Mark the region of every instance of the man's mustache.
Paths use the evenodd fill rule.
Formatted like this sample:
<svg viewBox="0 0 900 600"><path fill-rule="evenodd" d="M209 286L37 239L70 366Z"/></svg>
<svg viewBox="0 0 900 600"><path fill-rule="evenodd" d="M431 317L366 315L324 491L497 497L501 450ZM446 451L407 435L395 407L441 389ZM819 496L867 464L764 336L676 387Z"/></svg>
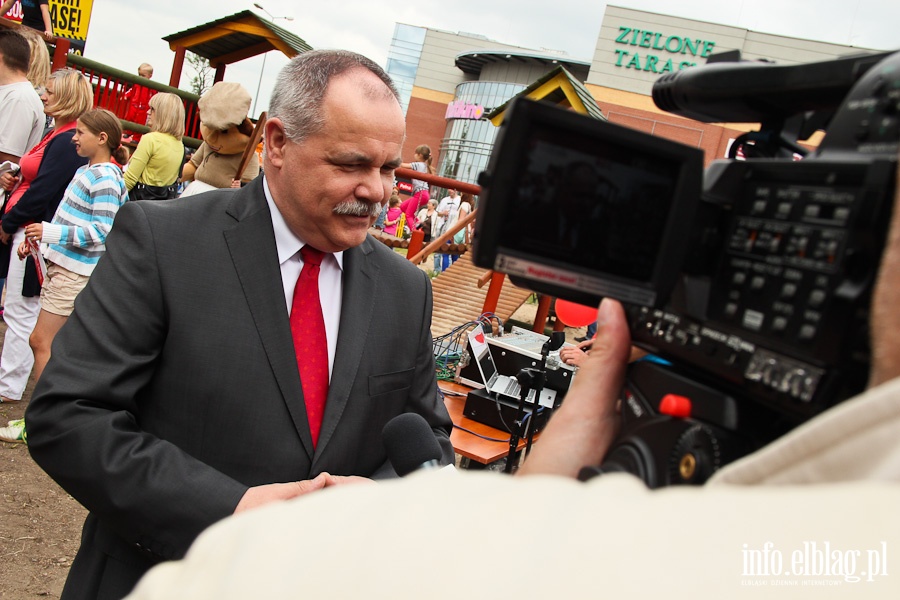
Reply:
<svg viewBox="0 0 900 600"><path fill-rule="evenodd" d="M339 215L350 215L364 217L377 217L381 210L381 204L367 202L360 200L351 200L336 205L333 209L333 213Z"/></svg>

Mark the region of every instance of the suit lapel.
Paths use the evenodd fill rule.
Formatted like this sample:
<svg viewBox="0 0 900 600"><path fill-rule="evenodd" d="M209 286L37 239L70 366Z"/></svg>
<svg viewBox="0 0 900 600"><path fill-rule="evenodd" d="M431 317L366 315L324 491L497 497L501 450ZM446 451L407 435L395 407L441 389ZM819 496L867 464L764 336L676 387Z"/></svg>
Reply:
<svg viewBox="0 0 900 600"><path fill-rule="evenodd" d="M375 309L378 281L378 267L373 259L372 238L367 237L363 244L344 252L343 286L340 325L332 376L317 451L318 456L331 438L349 402L351 390L356 379L363 354L366 349L370 322L376 315Z"/></svg>
<svg viewBox="0 0 900 600"><path fill-rule="evenodd" d="M313 448L285 303L270 213L266 205L260 177L255 182L237 194L228 211L238 222L236 226L224 231L225 240L267 357L296 429L309 456L313 456Z"/></svg>

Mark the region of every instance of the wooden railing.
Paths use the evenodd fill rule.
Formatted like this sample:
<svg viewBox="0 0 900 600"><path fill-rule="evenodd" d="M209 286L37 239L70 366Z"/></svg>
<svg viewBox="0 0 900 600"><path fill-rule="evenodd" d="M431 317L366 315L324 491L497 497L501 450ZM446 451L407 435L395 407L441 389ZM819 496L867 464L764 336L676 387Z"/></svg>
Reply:
<svg viewBox="0 0 900 600"><path fill-rule="evenodd" d="M407 252L408 259L415 264L419 264L429 255L441 249L455 234L475 221L478 211L474 206L472 211L453 225L443 234L420 250L422 239L422 231L415 231ZM454 189L462 193L481 194L481 186L439 176L423 173L409 169L400 168L395 171L399 177L418 179L448 189ZM496 311L501 290L505 280L505 275L494 271L489 271L478 281L478 287L489 286L483 305L482 313L492 313ZM535 331L543 332L546 321L546 313L543 321L534 323Z"/></svg>
<svg viewBox="0 0 900 600"><path fill-rule="evenodd" d="M440 237L432 241L425 247L421 248L422 235L416 236L414 231L414 239L410 241L407 256L410 261L419 264L429 255L451 240L455 234L470 223L474 221L477 210L473 208L471 213L457 222ZM445 177L423 173L411 169L399 168L395 170L397 176L412 179L418 179L446 189L454 189L463 193L468 193L478 196L481 192L481 186L464 182Z"/></svg>
<svg viewBox="0 0 900 600"><path fill-rule="evenodd" d="M199 110L197 106L198 95L173 87L155 82L92 60L70 52L71 44L66 38L55 37L48 42L51 54L51 70L58 70L67 66L83 72L94 88L94 106L108 109L118 116L126 129L140 133L145 133L150 130L143 124L134 123L126 120L129 102L124 97L125 92L133 85L137 84L161 92L168 92L178 95L185 105L186 121L183 143L196 149L201 144ZM0 27L15 29L23 27L18 23L0 17Z"/></svg>
<svg viewBox="0 0 900 600"><path fill-rule="evenodd" d="M71 53L66 56L66 65L84 73L91 83L94 89L96 107L105 108L111 111L123 121L123 128L140 133L145 133L150 130L145 125L125 120L128 112L129 102L125 97L125 93L132 85L140 85L161 92L166 92L178 95L184 103L186 117L183 144L197 149L201 143L199 111L197 105L198 95L144 78Z"/></svg>

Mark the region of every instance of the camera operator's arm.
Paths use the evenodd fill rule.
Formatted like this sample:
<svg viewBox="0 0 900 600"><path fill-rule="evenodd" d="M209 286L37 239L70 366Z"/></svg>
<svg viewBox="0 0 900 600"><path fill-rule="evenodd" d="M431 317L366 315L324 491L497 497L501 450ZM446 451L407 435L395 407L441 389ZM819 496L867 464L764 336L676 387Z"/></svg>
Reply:
<svg viewBox="0 0 900 600"><path fill-rule="evenodd" d="M895 197L891 222L882 256L878 279L873 294L872 309L870 321L872 348L872 365L870 375L869 387L873 387L900 376L900 345L897 341L897 332L900 325L900 312L896 309L900 301L900 177L895 187ZM898 174L900 174L900 156L898 156Z"/></svg>
<svg viewBox="0 0 900 600"><path fill-rule="evenodd" d="M616 434L619 422L616 406L618 395L623 385L625 371L631 348L629 331L622 306L617 302L605 298L600 306L598 314L598 333L590 353L586 357L562 405L556 412L519 473L523 475L536 474L553 474L575 477L584 465L600 463Z"/></svg>

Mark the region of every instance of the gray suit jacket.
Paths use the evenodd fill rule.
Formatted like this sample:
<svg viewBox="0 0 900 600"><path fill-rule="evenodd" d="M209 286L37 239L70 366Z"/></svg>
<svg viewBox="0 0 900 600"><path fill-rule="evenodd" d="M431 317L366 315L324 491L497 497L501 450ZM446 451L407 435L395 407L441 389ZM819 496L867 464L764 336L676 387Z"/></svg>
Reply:
<svg viewBox="0 0 900 600"><path fill-rule="evenodd" d="M107 241L107 251L76 303L75 312L54 341L51 360L37 386L26 416L30 452L42 468L91 512L63 598L121 597L155 561L181 557L202 529L231 514L248 486L307 479L325 471L335 475L394 476L381 442L382 426L401 412L418 412L430 423L444 451L445 462L452 462L451 421L437 391L429 328L432 303L430 282L422 272L373 239L345 252L342 314L331 385L318 446L312 448L268 208L259 178L240 191L222 190L182 200L128 203L120 211Z"/></svg>

